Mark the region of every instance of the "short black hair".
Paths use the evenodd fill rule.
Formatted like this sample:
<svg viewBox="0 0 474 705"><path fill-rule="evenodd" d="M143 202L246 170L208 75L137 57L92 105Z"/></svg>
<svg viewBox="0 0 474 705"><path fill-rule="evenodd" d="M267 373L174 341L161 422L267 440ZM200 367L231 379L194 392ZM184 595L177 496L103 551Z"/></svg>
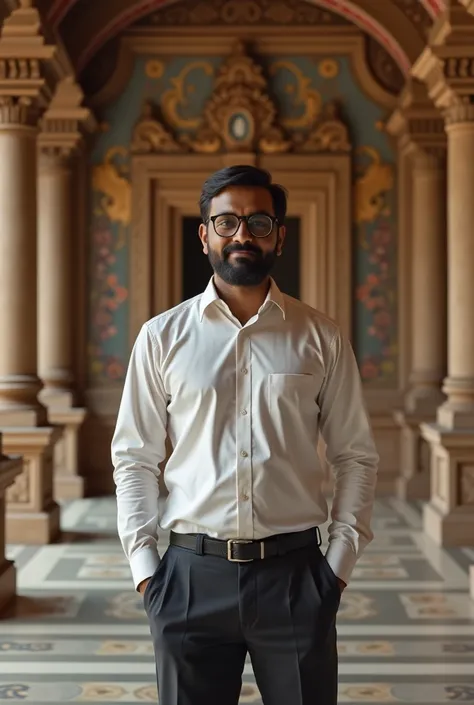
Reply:
<svg viewBox="0 0 474 705"><path fill-rule="evenodd" d="M280 225L284 224L287 208L287 191L283 186L272 183L272 178L269 172L251 165L236 165L221 169L210 176L204 183L199 203L202 222L206 224L209 218L211 202L213 198L229 187L237 186L265 188L271 193L274 211Z"/></svg>

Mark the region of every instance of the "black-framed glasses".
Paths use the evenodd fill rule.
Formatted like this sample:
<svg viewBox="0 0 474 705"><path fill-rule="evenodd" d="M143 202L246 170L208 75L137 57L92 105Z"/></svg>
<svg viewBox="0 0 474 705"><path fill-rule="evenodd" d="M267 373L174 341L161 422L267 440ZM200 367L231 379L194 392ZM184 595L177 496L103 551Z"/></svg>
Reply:
<svg viewBox="0 0 474 705"><path fill-rule="evenodd" d="M229 238L234 236L237 232L242 221L244 221L250 234L257 238L265 238L269 236L278 222L278 218L269 215L265 213L254 213L247 216L243 215L237 215L233 213L223 213L217 215L211 216L208 221L212 221L214 229L217 235L224 238Z"/></svg>

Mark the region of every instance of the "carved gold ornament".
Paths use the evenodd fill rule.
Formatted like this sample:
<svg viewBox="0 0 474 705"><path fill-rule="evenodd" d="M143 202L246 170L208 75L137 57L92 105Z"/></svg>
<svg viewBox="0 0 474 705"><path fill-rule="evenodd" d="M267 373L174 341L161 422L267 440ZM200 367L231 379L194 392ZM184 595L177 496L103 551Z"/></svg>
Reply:
<svg viewBox="0 0 474 705"><path fill-rule="evenodd" d="M141 119L136 125L132 134L131 151L135 153L142 153L153 152L170 153L182 151L182 147L177 143L171 133L167 131L163 125L153 117L153 108L151 102L146 100L143 106Z"/></svg>
<svg viewBox="0 0 474 705"><path fill-rule="evenodd" d="M162 61L152 59L146 62L145 67L145 72L147 76L152 79L158 79L162 77L164 73L164 65Z"/></svg>
<svg viewBox="0 0 474 705"><path fill-rule="evenodd" d="M250 153L279 154L291 152L316 153L348 153L351 149L348 131L339 114L337 103L332 102L323 106L320 94L310 86L311 82L294 63L285 60L274 62L270 70L274 74L282 69L289 70L296 80L296 84L290 84L295 90L295 106L302 106L302 115L284 121L279 119L277 107L270 96L267 79L261 66L247 53L243 41L238 41L215 75L213 91L198 119L183 119L178 110L184 106L189 89L185 81L191 70L200 68L209 73L215 69L207 62L190 62L173 81L173 88L166 92L161 102L163 123L156 116L150 101L145 102L141 117L134 128L131 149L132 153L178 153L187 151L200 154L233 153ZM121 185L111 166L102 169L96 176L110 195L110 184ZM187 127L186 132L179 134L173 133L173 129ZM114 201L107 208L115 207Z"/></svg>
<svg viewBox="0 0 474 705"><path fill-rule="evenodd" d="M300 68L293 62L286 60L280 60L273 63L270 68L270 74L273 76L283 69L285 69L292 74L296 81L296 85L289 83L286 88L287 92L294 93L293 107L303 107L303 114L296 118L288 118L282 119L282 124L288 128L310 128L321 113L322 99L321 95L318 91L311 87L311 78L306 77Z"/></svg>
<svg viewBox="0 0 474 705"><path fill-rule="evenodd" d="M372 222L376 220L380 215L388 215L386 200L386 196L387 192L391 191L394 185L394 174L392 165L382 162L379 152L373 147L365 146L358 150L359 154L366 154L370 157L371 161L360 176L356 179L355 188L355 219L357 223Z"/></svg>
<svg viewBox="0 0 474 705"><path fill-rule="evenodd" d="M100 206L110 221L118 223L120 228L117 249L125 245L126 235L126 227L131 223L131 185L128 179L119 172L119 168L113 161L116 155L127 156L127 150L123 147L112 147L107 151L103 163L92 167L92 188L101 194L100 201Z"/></svg>
<svg viewBox="0 0 474 705"><path fill-rule="evenodd" d="M326 79L331 79L337 77L339 73L339 65L337 61L333 59L326 58L320 61L318 65L318 72L320 76Z"/></svg>
<svg viewBox="0 0 474 705"><path fill-rule="evenodd" d="M351 151L351 145L347 128L340 118L337 103L331 102L326 104L323 108L321 116L309 133L305 140L298 146L298 151L303 152L318 152L341 153L347 153Z"/></svg>
<svg viewBox="0 0 474 705"><path fill-rule="evenodd" d="M187 64L177 76L171 79L172 88L164 92L160 102L162 112L167 124L174 128L183 129L198 129L202 121L200 117L188 118L183 117L179 110L187 107L187 96L195 87L187 82L190 73L197 70L201 70L208 76L214 75L214 67L209 61L199 60Z"/></svg>
<svg viewBox="0 0 474 705"><path fill-rule="evenodd" d="M266 153L280 153L288 151L292 142L286 138L281 127L277 123L277 110L267 91L267 83L262 70L245 51L244 44L239 41L235 45L232 53L221 66L215 80L213 93L204 108L203 121L195 135L185 137L184 141L192 151L200 153L214 153L223 149L234 152L245 151L258 151Z"/></svg>

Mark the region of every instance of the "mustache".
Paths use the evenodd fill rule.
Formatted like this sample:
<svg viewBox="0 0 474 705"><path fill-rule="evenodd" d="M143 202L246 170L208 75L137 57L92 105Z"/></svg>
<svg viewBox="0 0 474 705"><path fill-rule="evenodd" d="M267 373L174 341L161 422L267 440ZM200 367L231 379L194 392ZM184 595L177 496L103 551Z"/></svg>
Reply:
<svg viewBox="0 0 474 705"><path fill-rule="evenodd" d="M223 249L223 253L226 257L235 252L249 252L261 256L262 252L259 248L250 243L245 245L234 244L228 246Z"/></svg>

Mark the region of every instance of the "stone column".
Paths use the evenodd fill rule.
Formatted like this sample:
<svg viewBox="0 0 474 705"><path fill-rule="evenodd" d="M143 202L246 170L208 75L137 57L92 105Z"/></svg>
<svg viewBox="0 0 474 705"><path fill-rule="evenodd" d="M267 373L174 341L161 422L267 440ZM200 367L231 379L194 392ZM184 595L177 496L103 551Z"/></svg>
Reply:
<svg viewBox="0 0 474 705"><path fill-rule="evenodd" d="M403 408L395 412L394 416L401 429L401 472L397 485L398 496L405 500L428 499L430 495L430 447L420 434L420 423L435 421L438 405L445 399L440 387L446 371L446 140L443 119L430 100L423 85L412 80L402 94L399 108L394 114L389 124L392 133L398 137L401 160L408 161L411 197L410 202L411 213L403 220L408 220L410 246L406 265L411 267L410 293L411 305L410 315L411 371Z"/></svg>
<svg viewBox="0 0 474 705"><path fill-rule="evenodd" d="M41 36L39 15L28 0L21 0L20 5L3 23L0 38L0 342L0 428L3 432L3 443L6 454L17 454L25 457L24 470L7 493L7 540L14 543L51 541L59 533L59 507L52 499L49 489L52 482L52 450L61 432L55 428L48 427L46 410L36 399L41 386L37 373L37 338L36 307L37 281L36 146L38 118L49 92L46 80L42 78L44 65L53 61L55 48L45 44Z"/></svg>
<svg viewBox="0 0 474 705"><path fill-rule="evenodd" d="M41 384L36 372L36 343L37 339L36 300L37 275L36 268L36 132L31 101L1 96L0 102L0 221L0 425L31 426L46 422L46 412L37 399Z"/></svg>
<svg viewBox="0 0 474 705"><path fill-rule="evenodd" d="M424 527L428 535L441 545L474 545L474 201L474 91L471 77L474 73L474 18L458 3L449 0L440 25L433 29L429 45L414 67L415 74L427 84L430 94L444 111L448 144L447 202L448 207L448 374L442 387L448 398L438 409L436 424L422 424L422 434L431 446L431 467L432 477L431 498L424 511Z"/></svg>
<svg viewBox="0 0 474 705"><path fill-rule="evenodd" d="M38 369L43 385L41 396L43 403L67 407L72 405L73 376L72 369L73 289L72 242L73 234L71 192L72 167L71 156L45 147L39 154L38 177Z"/></svg>
<svg viewBox="0 0 474 705"><path fill-rule="evenodd" d="M38 205L38 366L43 386L40 398L47 408L50 420L64 428L63 439L56 445L54 456L54 494L56 499L75 499L84 496L84 480L78 472L78 435L87 410L75 406L73 361L74 323L76 316L74 309L74 281L73 244L77 239L72 188L76 156L82 145L82 128L92 129L94 124L89 110L81 107L83 95L78 85L69 77L58 83L55 95L41 122L41 131L39 136Z"/></svg>
<svg viewBox="0 0 474 705"><path fill-rule="evenodd" d="M22 472L23 468L23 460L19 457L10 457L2 454L2 436L0 433L0 616L16 595L16 570L13 562L6 559L5 553L6 545L5 527L6 515L6 506L5 495L7 488L11 486Z"/></svg>

